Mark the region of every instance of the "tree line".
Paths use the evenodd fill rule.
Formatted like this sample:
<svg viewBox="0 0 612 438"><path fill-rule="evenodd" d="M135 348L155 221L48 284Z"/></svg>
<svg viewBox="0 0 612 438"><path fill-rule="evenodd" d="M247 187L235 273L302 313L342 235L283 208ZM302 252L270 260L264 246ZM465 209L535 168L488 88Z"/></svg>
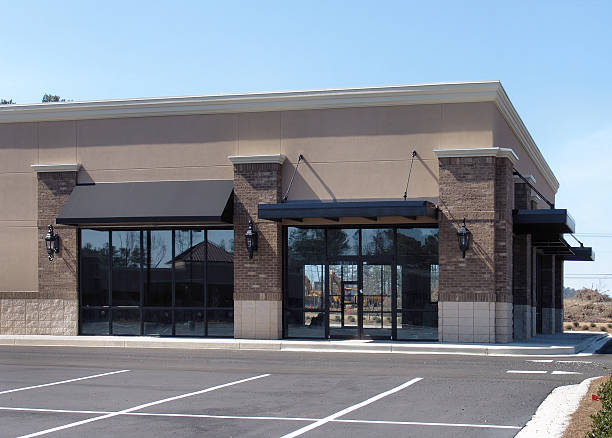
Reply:
<svg viewBox="0 0 612 438"><path fill-rule="evenodd" d="M43 95L42 99L42 103L62 102L66 102L67 100L60 97L60 96L48 93L47 93ZM8 99L0 98L0 105L5 105L16 104L16 102L12 99Z"/></svg>

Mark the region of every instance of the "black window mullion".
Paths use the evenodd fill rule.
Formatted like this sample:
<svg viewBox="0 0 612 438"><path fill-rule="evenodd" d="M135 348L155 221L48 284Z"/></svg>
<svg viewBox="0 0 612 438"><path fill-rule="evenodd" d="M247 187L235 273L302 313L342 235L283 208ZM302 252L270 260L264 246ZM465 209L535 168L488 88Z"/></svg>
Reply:
<svg viewBox="0 0 612 438"><path fill-rule="evenodd" d="M144 316L143 312L144 302L144 270L145 262L144 245L143 247L144 240L143 236L147 231L141 229L139 234L140 240L140 255L139 259L140 269L140 287L139 285L140 293L140 304L139 308L140 318L140 335L143 335L144 331Z"/></svg>
<svg viewBox="0 0 612 438"><path fill-rule="evenodd" d="M392 261L391 278L391 317L392 321L391 334L391 339L393 340L397 339L397 297L398 291L397 286L398 274L398 270L397 266L399 262L398 261L397 251L398 249L398 230L395 226L393 229L393 244L391 257Z"/></svg>
<svg viewBox="0 0 612 438"><path fill-rule="evenodd" d="M82 284L81 265L82 267L81 258L82 254L81 247L81 229L78 229L77 236L78 260L77 278L78 292L77 297L78 295L77 324L78 334L82 334L82 314L81 310L82 306Z"/></svg>
<svg viewBox="0 0 612 438"><path fill-rule="evenodd" d="M112 335L113 333L113 327L112 323L113 319L112 304L112 276L113 272L112 257L113 250L112 235L112 230L109 230L108 233L109 244L108 257L107 261L108 265L107 271L108 275L108 300L109 308L108 306L109 328L109 334Z"/></svg>
<svg viewBox="0 0 612 438"><path fill-rule="evenodd" d="M175 231L177 230L172 229L171 234L172 238L171 239L172 244L171 253L171 262L172 260L171 267L171 311L170 309L171 316L172 332L172 336L175 336L175 320L174 309L176 301L175 292L175 259L174 261L175 255Z"/></svg>
<svg viewBox="0 0 612 438"><path fill-rule="evenodd" d="M204 254L203 277L204 304L203 302L204 312L203 316L204 320L204 330L205 328L204 336L208 336L208 288L208 234L208 230L204 228Z"/></svg>
<svg viewBox="0 0 612 438"><path fill-rule="evenodd" d="M324 229L324 267L325 271L324 290L324 299L325 303L323 308L325 317L325 338L329 340L330 334L330 328L329 323L330 323L329 300L330 293L329 274L329 267L327 239L327 229Z"/></svg>

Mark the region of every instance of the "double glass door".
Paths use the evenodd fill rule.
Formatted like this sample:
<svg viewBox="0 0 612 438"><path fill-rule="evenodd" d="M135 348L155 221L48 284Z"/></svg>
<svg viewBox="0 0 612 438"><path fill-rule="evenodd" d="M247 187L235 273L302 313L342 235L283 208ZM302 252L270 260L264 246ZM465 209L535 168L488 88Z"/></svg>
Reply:
<svg viewBox="0 0 612 438"><path fill-rule="evenodd" d="M392 260L347 260L334 262L329 264L329 290L328 301L329 333L331 337L340 337L361 338L366 337L376 338L381 337L390 338L392 331L392 321L394 273L392 269Z"/></svg>

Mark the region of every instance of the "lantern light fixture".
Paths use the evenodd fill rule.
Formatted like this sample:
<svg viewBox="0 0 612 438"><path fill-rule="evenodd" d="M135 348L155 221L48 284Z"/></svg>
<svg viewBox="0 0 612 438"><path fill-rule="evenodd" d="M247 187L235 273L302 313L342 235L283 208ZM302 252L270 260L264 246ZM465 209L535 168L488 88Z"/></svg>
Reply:
<svg viewBox="0 0 612 438"><path fill-rule="evenodd" d="M253 257L253 252L257 250L258 244L258 235L257 230L254 229L254 224L252 220L249 220L249 225L247 230L245 236L246 247L249 254L249 258L252 259Z"/></svg>
<svg viewBox="0 0 612 438"><path fill-rule="evenodd" d="M49 260L52 261L54 260L54 254L59 253L60 244L59 241L59 235L55 233L52 225L50 224L48 227L48 231L45 237L46 248Z"/></svg>
<svg viewBox="0 0 612 438"><path fill-rule="evenodd" d="M465 257L465 253L469 248L472 235L470 231L466 226L465 221L464 217L461 227L457 233L459 247L462 252L463 259Z"/></svg>

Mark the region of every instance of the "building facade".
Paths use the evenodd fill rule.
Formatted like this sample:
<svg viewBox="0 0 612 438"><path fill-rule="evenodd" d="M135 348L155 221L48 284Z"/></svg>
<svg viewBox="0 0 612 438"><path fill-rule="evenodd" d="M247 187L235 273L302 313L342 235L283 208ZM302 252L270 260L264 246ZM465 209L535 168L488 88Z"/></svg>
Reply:
<svg viewBox="0 0 612 438"><path fill-rule="evenodd" d="M570 246L562 235L575 232L572 217L553 203L559 184L498 81L300 92L0 106L0 242L0 334L205 336L267 339L290 338L359 338L500 343L563 330L563 262L593 259L592 249ZM458 246L458 233L464 223L470 237L468 248Z"/></svg>

